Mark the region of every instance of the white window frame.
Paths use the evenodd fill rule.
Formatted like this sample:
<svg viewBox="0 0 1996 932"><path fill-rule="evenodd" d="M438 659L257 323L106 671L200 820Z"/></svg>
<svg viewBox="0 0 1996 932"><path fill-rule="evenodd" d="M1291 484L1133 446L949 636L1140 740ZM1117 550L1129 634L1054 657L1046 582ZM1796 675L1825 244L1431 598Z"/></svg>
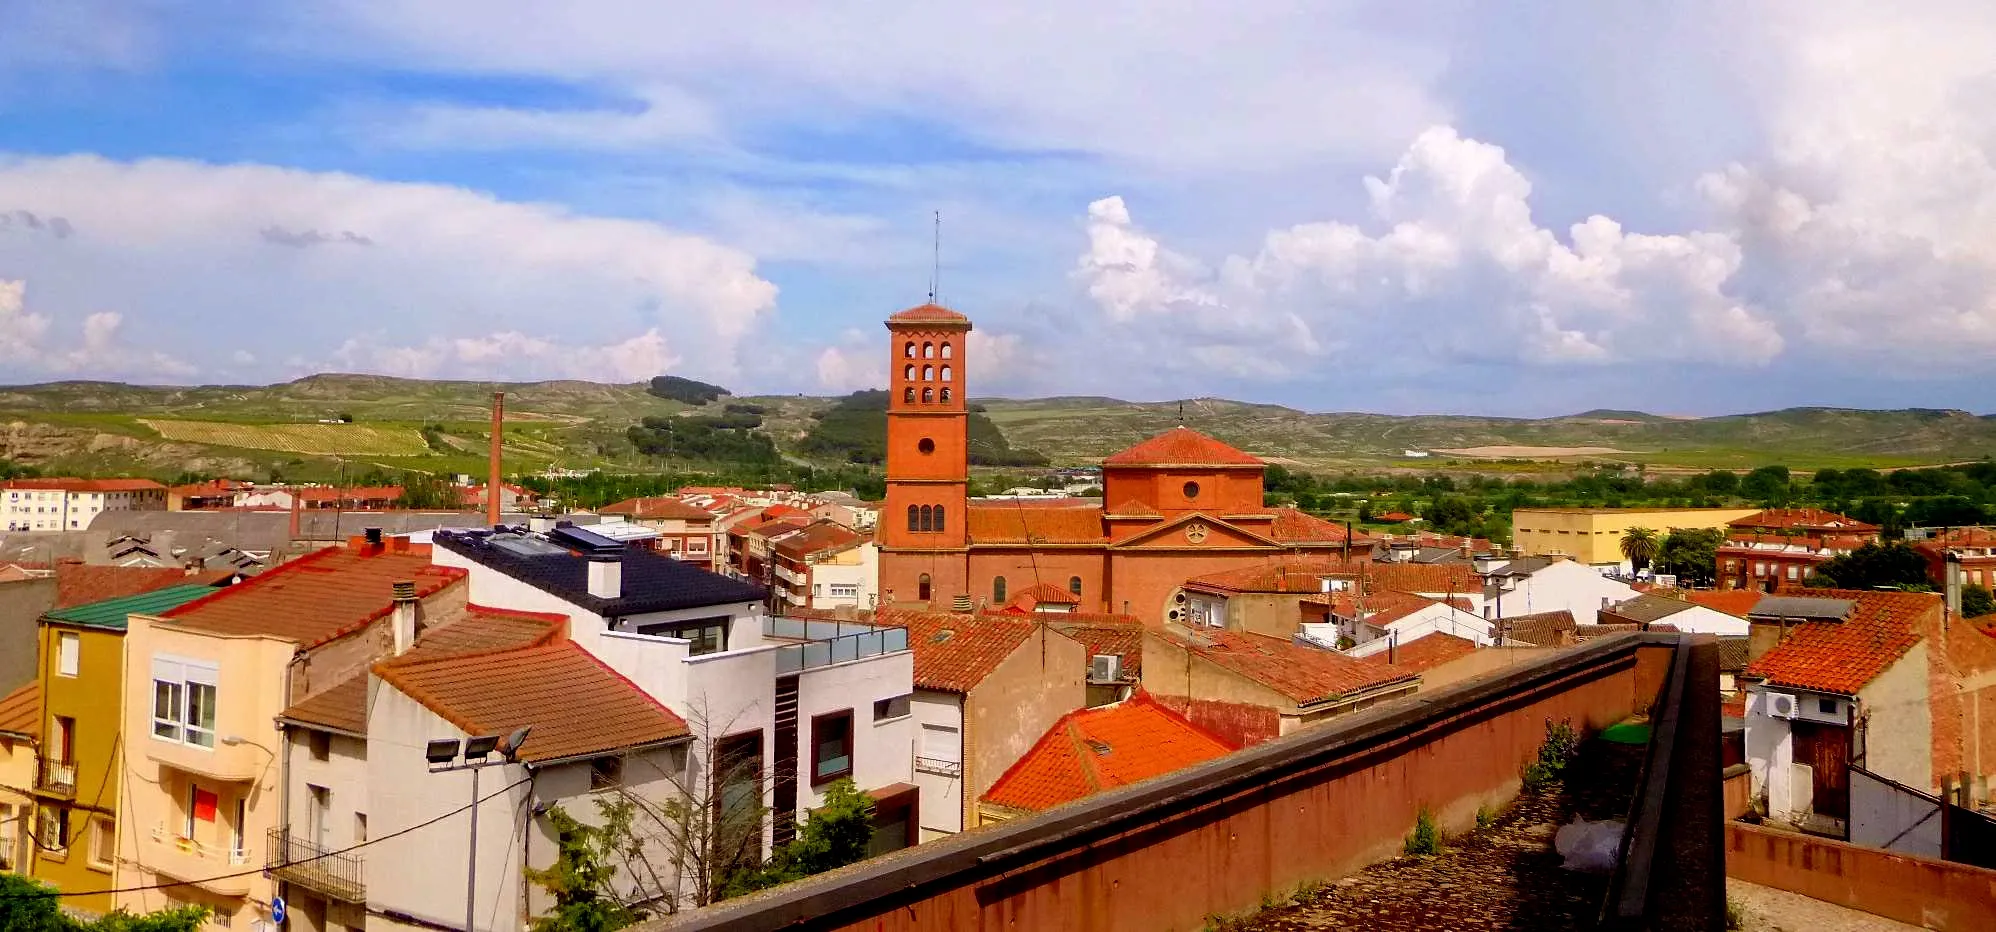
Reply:
<svg viewBox="0 0 1996 932"><path fill-rule="evenodd" d="M214 750L219 716L219 668L211 662L160 655L152 659L153 692L152 735L154 739L209 750ZM205 726L196 722L197 698L205 693L210 716ZM162 695L162 686L169 690Z"/></svg>
<svg viewBox="0 0 1996 932"><path fill-rule="evenodd" d="M58 675L71 678L79 676L80 668L80 634L76 632L57 631L58 647Z"/></svg>

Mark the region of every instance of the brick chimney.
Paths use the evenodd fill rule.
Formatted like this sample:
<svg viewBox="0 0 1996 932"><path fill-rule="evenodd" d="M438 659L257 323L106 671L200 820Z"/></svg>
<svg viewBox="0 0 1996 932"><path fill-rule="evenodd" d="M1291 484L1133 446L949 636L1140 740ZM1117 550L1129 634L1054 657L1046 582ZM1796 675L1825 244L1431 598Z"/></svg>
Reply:
<svg viewBox="0 0 1996 932"><path fill-rule="evenodd" d="M486 511L488 527L498 527L501 522L501 455L504 414L504 392L495 392L493 396L491 429L490 436Z"/></svg>
<svg viewBox="0 0 1996 932"><path fill-rule="evenodd" d="M415 583L410 580L392 582L393 601L391 624L394 655L400 656L412 647L419 633L420 613L420 603L417 597Z"/></svg>

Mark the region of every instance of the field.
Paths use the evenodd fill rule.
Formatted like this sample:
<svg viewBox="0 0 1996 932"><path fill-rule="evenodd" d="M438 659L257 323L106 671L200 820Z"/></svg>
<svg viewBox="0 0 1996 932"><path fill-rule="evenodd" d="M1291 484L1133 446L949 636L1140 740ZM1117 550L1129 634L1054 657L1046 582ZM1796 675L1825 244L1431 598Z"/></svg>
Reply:
<svg viewBox="0 0 1996 932"><path fill-rule="evenodd" d="M396 457L424 455L430 451L420 432L414 429L351 424L250 424L141 418L140 422L151 428L168 441L216 446L330 456L379 456Z"/></svg>

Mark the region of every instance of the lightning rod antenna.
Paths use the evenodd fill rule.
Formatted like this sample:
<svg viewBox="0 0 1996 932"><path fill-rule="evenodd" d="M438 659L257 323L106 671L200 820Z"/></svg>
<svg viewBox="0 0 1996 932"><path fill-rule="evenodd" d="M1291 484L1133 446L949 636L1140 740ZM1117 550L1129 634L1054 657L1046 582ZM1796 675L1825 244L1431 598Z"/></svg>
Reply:
<svg viewBox="0 0 1996 932"><path fill-rule="evenodd" d="M932 267L932 274L928 297L931 304L938 303L940 268L940 211L936 210L934 214L934 225Z"/></svg>

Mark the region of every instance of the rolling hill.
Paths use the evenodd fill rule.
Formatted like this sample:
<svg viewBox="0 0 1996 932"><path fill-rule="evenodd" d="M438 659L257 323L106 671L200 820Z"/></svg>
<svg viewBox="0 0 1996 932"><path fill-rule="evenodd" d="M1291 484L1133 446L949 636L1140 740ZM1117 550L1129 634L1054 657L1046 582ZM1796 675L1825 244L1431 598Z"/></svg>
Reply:
<svg viewBox="0 0 1996 932"><path fill-rule="evenodd" d="M275 467L308 472L341 460L425 471L480 472L493 390L507 391L509 468L539 468L551 463L635 470L656 468L658 460L638 454L625 439L627 428L647 417L718 413L719 401L697 406L651 394L646 385L558 381L504 384L327 374L269 386L150 386L78 381L0 387L0 456L47 470L93 474L260 474ZM1638 463L1661 469L1747 468L1776 462L1800 469L1865 465L1881 468L1966 461L1996 455L1996 418L1956 410L1803 408L1697 419L1608 409L1543 419L1442 415L1396 416L1346 412L1324 413L1217 399L1185 401L1182 422L1277 462L1317 470L1450 469L1495 472L1560 470L1587 461ZM1137 403L1098 397L975 400L1008 448L1044 454L1057 464L1085 464L1181 422L1178 402ZM850 451L812 441L827 415L838 421L842 399L801 396L750 396L726 399L762 409L762 427L788 461L843 462ZM355 423L295 428L344 416Z"/></svg>

